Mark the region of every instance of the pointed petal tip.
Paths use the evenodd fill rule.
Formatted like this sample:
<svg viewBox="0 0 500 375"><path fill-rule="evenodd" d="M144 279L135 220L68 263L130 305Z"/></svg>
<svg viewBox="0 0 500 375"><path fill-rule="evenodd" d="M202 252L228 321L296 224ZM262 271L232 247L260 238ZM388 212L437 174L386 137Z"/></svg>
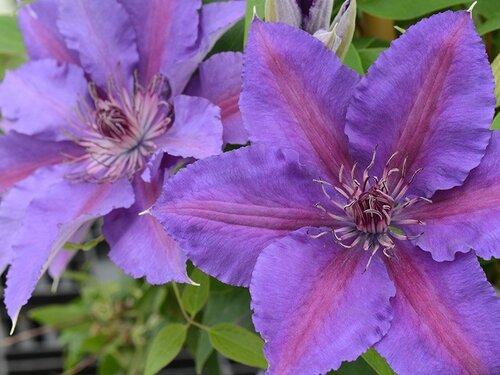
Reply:
<svg viewBox="0 0 500 375"><path fill-rule="evenodd" d="M20 311L20 309L19 308L13 316L11 316L12 322L11 331L10 329L9 335L12 336L14 332L17 325L18 320Z"/></svg>
<svg viewBox="0 0 500 375"><path fill-rule="evenodd" d="M151 207L143 211L138 213L138 216L150 215L155 216L152 213L153 206L151 206Z"/></svg>
<svg viewBox="0 0 500 375"><path fill-rule="evenodd" d="M477 1L474 1L471 5L467 10L468 14L469 12L472 17L473 8L474 9L477 3Z"/></svg>

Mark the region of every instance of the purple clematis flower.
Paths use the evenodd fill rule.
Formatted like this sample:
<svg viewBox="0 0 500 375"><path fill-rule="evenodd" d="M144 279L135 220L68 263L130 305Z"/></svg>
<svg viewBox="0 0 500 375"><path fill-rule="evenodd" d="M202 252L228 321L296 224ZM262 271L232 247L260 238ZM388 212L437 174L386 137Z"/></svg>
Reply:
<svg viewBox="0 0 500 375"><path fill-rule="evenodd" d="M50 273L57 277L72 256L60 251L66 241L82 241L91 221L104 216L103 233L111 248L110 258L133 277L144 277L153 284L171 281L189 282L185 269L185 255L153 217L138 215L156 200L163 182L180 163L221 153L224 126L224 142L245 142L246 138L232 102L238 101L241 77L223 75L221 67L236 71L241 70L240 55L232 53L217 55L199 65L220 36L244 16L245 1L220 2L202 6L201 0L77 0L73 1L41 0L20 9L19 20L31 61L7 75L0 88L0 103L6 135L0 138L0 189L4 192L0 208L0 232L4 242L0 259L2 269L10 263L5 298L9 315L15 320L20 308L26 303L42 273L50 266ZM201 70L201 79L206 76L221 85L215 89L201 85L196 97L182 94L198 66ZM227 119L221 119L221 108Z"/></svg>
<svg viewBox="0 0 500 375"><path fill-rule="evenodd" d="M229 284L250 286L255 327L263 335L270 374L315 374L338 368L343 361L353 360L373 345L398 374L500 374L500 302L479 265L476 254L486 259L500 254L497 244L500 237L500 135L489 130L494 110L493 79L482 41L476 32L469 12L446 12L427 18L410 28L383 53L362 79L319 42L303 31L283 25L254 21L244 59L243 91L240 106L253 146L196 162L168 181L152 212L201 269Z"/></svg>

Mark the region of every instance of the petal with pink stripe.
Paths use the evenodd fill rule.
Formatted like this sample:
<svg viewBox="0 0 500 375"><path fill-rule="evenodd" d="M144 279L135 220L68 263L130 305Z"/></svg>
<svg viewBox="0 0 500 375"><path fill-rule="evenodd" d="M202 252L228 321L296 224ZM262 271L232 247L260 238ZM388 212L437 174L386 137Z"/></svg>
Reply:
<svg viewBox="0 0 500 375"><path fill-rule="evenodd" d="M57 24L59 0L44 0L42 1L36 1L22 6L18 14L19 26L22 32L24 41L31 59L53 58L59 62L78 64L79 60L76 52L68 49L62 36L57 28Z"/></svg>
<svg viewBox="0 0 500 375"><path fill-rule="evenodd" d="M396 297L391 301L394 311L394 318L389 331L383 340L374 347L386 358L393 369L400 374L470 374L479 375L500 373L500 301L485 276L473 252L457 255L453 262L435 262L430 255L414 247L406 241L397 243L394 257L386 261L389 273L396 287Z"/></svg>
<svg viewBox="0 0 500 375"><path fill-rule="evenodd" d="M347 140L344 130L347 107L355 86L359 79L357 73L344 66L339 59L318 40L303 31L286 25L255 20L252 25L244 58L243 89L240 102L244 123L252 142L293 149L299 152L304 162L311 163L321 170L322 176L332 182L337 181L339 169L342 164L349 170L351 166L351 160L348 153Z"/></svg>
<svg viewBox="0 0 500 375"><path fill-rule="evenodd" d="M61 64L49 59L28 62L15 71L8 72L0 86L0 108L5 119L9 122L8 128L24 134L33 135L39 135L45 139L58 140L68 139L68 135L72 131L70 124L79 123L75 115L78 103L87 97L87 83L83 71L80 67L69 64Z"/></svg>
<svg viewBox="0 0 500 375"><path fill-rule="evenodd" d="M179 246L166 232L156 218L150 215L139 215L144 211L151 207L158 197L161 191L163 180L161 173L152 179L150 183L145 182L139 177L135 177L134 188L136 200L133 206L127 209L119 209L112 212L104 218L103 233L111 249L109 255L112 260L127 273L136 278L145 277L147 282L151 284L161 284L172 281L179 282L189 282L186 270L186 257Z"/></svg>
<svg viewBox="0 0 500 375"><path fill-rule="evenodd" d="M178 241L190 259L205 272L227 283L245 286L249 284L251 274L258 256L263 249L274 240L285 236L290 232L305 226L324 226L330 222L314 205L319 202L325 203L325 197L319 185L313 181L316 176L299 163L296 153L277 151L260 146L251 146L217 156L201 160L184 168L166 182L161 196L152 209L152 213L163 225L171 236Z"/></svg>
<svg viewBox="0 0 500 375"><path fill-rule="evenodd" d="M378 155L373 171L379 175L390 156L398 151L392 165L401 165L403 159L407 156L407 168L409 177L419 168L423 168L411 185L408 193L429 198L436 190L445 190L462 184L471 170L479 164L490 139L490 127L495 107L494 82L490 66L482 40L476 31L469 12L454 12L448 11L423 20L408 29L401 37L394 41L386 52L382 53L357 86L348 110L346 131L350 142L350 150L354 158L365 166L370 162L374 149L378 145Z"/></svg>
<svg viewBox="0 0 500 375"><path fill-rule="evenodd" d="M136 42L136 36L131 24L129 16L121 4L114 0L70 0L72 1L60 1L59 16L57 24L69 48L77 51L82 65L86 71L99 86L106 88L110 78L114 78L118 82L126 84L132 83L133 72L139 60Z"/></svg>
<svg viewBox="0 0 500 375"><path fill-rule="evenodd" d="M0 136L0 192L13 186L20 181L26 178L39 168L63 163L72 157L76 157L82 154L84 150L70 142L65 141L59 142L41 140L35 137L19 134L11 130L7 135Z"/></svg>
<svg viewBox="0 0 500 375"><path fill-rule="evenodd" d="M494 257L500 257L500 205L500 132L493 132L493 136L480 165L472 171L463 185L450 190L437 192L432 198L432 204L425 204L411 208L405 213L407 217L421 220L425 222L426 226L409 226L405 229L408 233L416 235L422 232L424 233L414 241L419 247L431 253L436 261L453 260L457 252L465 253L473 248L478 256L488 259Z"/></svg>
<svg viewBox="0 0 500 375"><path fill-rule="evenodd" d="M7 278L7 287L5 291L5 302L9 315L15 324L20 308L27 303L39 279L66 242L88 221L107 214L114 209L122 207L130 207L134 201L134 195L128 179L122 179L113 184L101 184L77 183L67 180L63 180L47 189L44 193L32 200L26 211L23 225L13 246L14 254Z"/></svg>
<svg viewBox="0 0 500 375"><path fill-rule="evenodd" d="M266 342L264 349L269 365L269 373L284 375L325 373L332 369L338 369L343 361L354 360L379 340L388 331L392 317L392 311L389 300L395 293L395 289L380 258L374 258L368 270L364 272L370 253L359 249L346 250L337 244L331 234L318 238L310 238L319 231L313 228L304 228L268 246L260 255L253 273L250 287L254 324Z"/></svg>
<svg viewBox="0 0 500 375"><path fill-rule="evenodd" d="M221 119L224 129L224 142L234 144L245 144L248 139L238 104L240 97L242 81L241 77L242 69L242 53L225 52L214 55L201 64L199 68L199 75L191 81L188 87L188 94L198 96L205 97L221 109Z"/></svg>

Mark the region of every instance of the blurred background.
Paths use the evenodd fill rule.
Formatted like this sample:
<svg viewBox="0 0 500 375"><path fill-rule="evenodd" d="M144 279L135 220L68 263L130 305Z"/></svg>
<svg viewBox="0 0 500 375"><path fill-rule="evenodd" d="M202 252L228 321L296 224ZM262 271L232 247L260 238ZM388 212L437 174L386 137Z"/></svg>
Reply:
<svg viewBox="0 0 500 375"><path fill-rule="evenodd" d="M107 259L107 244L97 241L76 252L68 270L57 281L45 275L38 286L35 295L23 310L14 334L9 336L10 322L3 307L0 311L0 374L19 375L78 374L144 374L145 362L157 346L166 351L156 367L161 368L170 362L161 374L257 374L261 356L251 353L250 347L244 355L233 353L197 326L191 326L187 332L185 343L176 344L174 331L162 337L159 333L167 323L182 321L185 312L202 325L209 326L230 322L245 329L249 336L237 336L235 346L239 339L254 340L249 305L249 295L245 289L226 286L190 267L191 278L207 287L194 290L180 285L150 286L140 280L134 280L126 276ZM403 30L423 17L444 9L467 9L473 2L456 0L358 0L357 24L354 39L345 60L346 64L363 75L377 57ZM25 61L25 51L21 35L17 27L14 0L0 0L0 79L8 69L14 69ZM479 0L473 14L477 29L483 38L496 76L500 76L500 0ZM249 16L229 31L215 47L214 51L243 49L245 24L251 15L249 10ZM369 356L344 365L336 374L376 374ZM480 261L490 282L500 289L500 261ZM248 10L257 5L258 14L262 14L263 0L248 0ZM492 126L500 130L500 117L497 116ZM94 239L99 237L99 223L95 224ZM335 1L336 10L342 2ZM1 283L5 286L5 274Z"/></svg>

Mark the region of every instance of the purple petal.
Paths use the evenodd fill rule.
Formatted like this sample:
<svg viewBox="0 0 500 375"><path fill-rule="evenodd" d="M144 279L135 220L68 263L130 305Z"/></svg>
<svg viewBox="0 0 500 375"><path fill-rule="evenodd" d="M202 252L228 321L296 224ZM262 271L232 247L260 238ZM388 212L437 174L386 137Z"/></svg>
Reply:
<svg viewBox="0 0 500 375"><path fill-rule="evenodd" d="M57 24L69 47L79 53L80 60L84 68L98 85L106 87L109 78L114 78L119 82L127 82L133 76L133 72L139 59L136 44L136 37L127 14L121 5L115 0L73 0L71 1L62 1L60 7L60 16Z"/></svg>
<svg viewBox="0 0 500 375"><path fill-rule="evenodd" d="M416 176L409 193L429 197L437 190L448 189L462 184L470 171L478 165L484 153L490 137L489 130L495 105L493 78L483 43L476 31L469 12L445 12L423 20L409 29L380 56L357 87L347 115L348 121L346 132L349 137L353 157L364 165L368 164L377 144L379 149L375 171L380 173L385 163L394 152L400 152L394 160L394 165L401 165L403 158L408 157L407 168L410 175L420 167L424 170Z"/></svg>
<svg viewBox="0 0 500 375"><path fill-rule="evenodd" d="M21 133L32 135L37 133L47 139L58 140L67 138L67 134L61 129L68 128L68 122L75 121L74 112L78 102L87 96L87 84L83 72L78 66L66 64L59 64L54 60L47 59L26 63L16 71L8 72L0 87L0 106L4 117L11 123L9 127Z"/></svg>
<svg viewBox="0 0 500 375"><path fill-rule="evenodd" d="M197 41L199 17L198 12L201 7L201 1L197 0L168 1L156 0L146 1L142 0L121 0L122 4L129 14L134 29L137 35L137 43L140 56L139 71L143 82L147 82L156 74L160 72L166 75L173 87L175 93L180 92L177 76L178 72L173 68L176 61L186 58Z"/></svg>
<svg viewBox="0 0 500 375"><path fill-rule="evenodd" d="M191 49L189 57L179 60L162 70L170 79L174 94L180 93L186 86L190 78L196 70L204 58L212 48L215 43L226 31L242 18L245 12L245 2L240 0L232 0L234 1L217 2L204 5L201 11L200 18L198 41Z"/></svg>
<svg viewBox="0 0 500 375"><path fill-rule="evenodd" d="M201 32L201 45L198 54L202 59L209 52L220 37L233 26L244 17L246 9L246 1L242 0L229 0L231 1L218 2L214 2L204 5L202 9L200 22Z"/></svg>
<svg viewBox="0 0 500 375"><path fill-rule="evenodd" d="M63 165L58 165L39 169L30 176L15 185L2 197L0 205L0 238L2 238L2 249L0 252L0 274L11 261L13 253L12 246L24 220L26 211L31 201L38 196L43 194L44 191L62 179L67 170L67 166ZM32 150L37 150L36 145ZM0 156L0 160L4 159ZM0 179L3 183L3 178Z"/></svg>
<svg viewBox="0 0 500 375"><path fill-rule="evenodd" d="M314 205L318 202L323 202L324 195L318 185L312 181L314 176L298 163L297 156L290 152L270 151L258 146L251 146L196 162L182 170L165 184L163 193L157 203L153 206L152 213L163 225L171 236L178 241L189 257L198 267L224 282L236 285L248 285L255 262L262 249L275 239L285 236L292 231L305 226L320 226L328 224L328 219L322 217Z"/></svg>
<svg viewBox="0 0 500 375"><path fill-rule="evenodd" d="M19 19L19 26L22 32L25 44L29 53L29 57L34 60L46 58L51 58L61 62L77 64L79 62L77 54L66 47L65 42L57 27L56 23L58 15L58 8L59 0L43 0L24 5L19 11L18 15Z"/></svg>
<svg viewBox="0 0 500 375"><path fill-rule="evenodd" d="M261 253L252 276L250 290L252 298L253 319L255 326L266 342L264 350L269 364L269 372L276 374L310 374L325 373L332 369L338 369L342 361L355 359L383 337L389 328L392 315L389 299L395 295L395 289L380 258L374 258L368 270L364 272L370 253L361 249L347 250L339 246L330 234L314 240L310 235L318 230L311 228L304 228L272 244Z"/></svg>
<svg viewBox="0 0 500 375"><path fill-rule="evenodd" d="M113 209L132 206L134 199L133 191L128 180L123 179L113 184L102 184L74 183L67 180L62 181L52 186L41 195L32 200L27 210L23 226L13 247L14 251L14 258L8 273L7 286L5 293L5 301L9 315L15 323L20 308L25 305L32 293L39 279L57 253L62 247L85 222L107 214Z"/></svg>
<svg viewBox="0 0 500 375"><path fill-rule="evenodd" d="M499 184L500 176L500 133L493 132L492 140L480 165L472 171L463 185L447 191L437 192L432 198L433 204L424 204L407 212L407 217L425 221L426 227L414 226L407 228L410 234L425 233L414 241L421 248L432 253L433 258L438 261L453 260L457 252L465 253L472 249L482 258L500 257L500 249L498 245L500 238L500 188Z"/></svg>
<svg viewBox="0 0 500 375"><path fill-rule="evenodd" d="M48 268L47 272L54 280L54 285L57 287L60 278L63 273L66 269L68 265L73 258L78 252L73 250L67 251L59 251L55 256ZM84 242L88 235L91 227L93 223L92 221L88 221L79 228L72 236L68 241L75 244L80 244Z"/></svg>
<svg viewBox="0 0 500 375"><path fill-rule="evenodd" d="M485 276L473 252L466 254L458 254L454 262L434 262L430 255L414 248L406 242L397 244L396 256L386 261L390 275L396 287L396 297L391 301L394 311L394 317L390 330L382 341L374 347L386 358L393 369L399 374L496 374L500 372L500 301Z"/></svg>
<svg viewBox="0 0 500 375"><path fill-rule="evenodd" d="M216 105L221 108L221 118L224 129L224 142L234 144L245 144L248 139L243 123L238 104L240 96L242 82L241 78L242 68L242 53L225 52L214 55L199 66L199 75L192 81L188 91L189 94L206 98Z"/></svg>
<svg viewBox="0 0 500 375"><path fill-rule="evenodd" d="M357 74L341 64L340 60L319 41L301 30L277 23L266 23L256 20L252 25L244 60L243 90L240 104L243 117L251 141L255 143L271 144L276 147L291 148L299 152L303 160L316 165L332 182L336 181L341 163L349 168L351 163L347 148L347 138L344 133L345 117L348 102L358 78Z"/></svg>
<svg viewBox="0 0 500 375"><path fill-rule="evenodd" d="M109 255L112 260L127 273L135 278L146 277L147 282L151 284L162 284L170 281L181 282L189 282L186 270L186 257L178 245L165 231L159 222L152 215L138 215L142 212L151 207L161 191L161 181L154 180L150 185L137 178L135 185L136 203L129 209L122 209L116 210L107 215L104 220L103 233L111 249Z"/></svg>
<svg viewBox="0 0 500 375"><path fill-rule="evenodd" d="M62 142L44 141L34 137L23 135L12 131L0 137L0 191L7 189L27 177L40 167L58 164L62 163L71 156L76 156L80 154L81 149L70 142Z"/></svg>
<svg viewBox="0 0 500 375"><path fill-rule="evenodd" d="M222 135L223 129L220 117L220 110L206 99L198 97L192 97L184 95L180 95L174 99L175 121L173 125L157 143L160 149L167 152L172 155L186 157L194 157L199 159L218 154L222 152Z"/></svg>

